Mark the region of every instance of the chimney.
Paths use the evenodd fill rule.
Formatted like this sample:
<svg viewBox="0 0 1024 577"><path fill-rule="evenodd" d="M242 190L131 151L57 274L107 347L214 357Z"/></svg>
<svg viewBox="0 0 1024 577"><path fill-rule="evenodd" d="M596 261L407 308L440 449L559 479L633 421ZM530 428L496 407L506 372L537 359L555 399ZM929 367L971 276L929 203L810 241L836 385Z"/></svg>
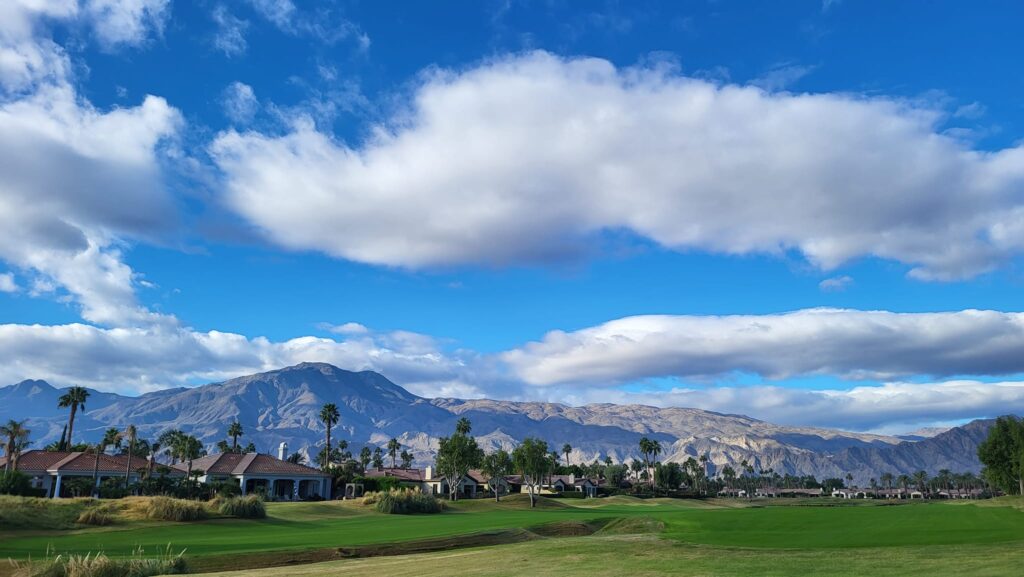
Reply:
<svg viewBox="0 0 1024 577"><path fill-rule="evenodd" d="M424 480L429 480L433 478L433 467L428 465L425 469L424 474Z"/></svg>
<svg viewBox="0 0 1024 577"><path fill-rule="evenodd" d="M288 446L287 442L281 442L279 446L278 457L281 460L286 460L289 455L288 452Z"/></svg>
<svg viewBox="0 0 1024 577"><path fill-rule="evenodd" d="M574 473L570 473L569 476L569 482L570 484L574 484L575 482L575 478Z"/></svg>

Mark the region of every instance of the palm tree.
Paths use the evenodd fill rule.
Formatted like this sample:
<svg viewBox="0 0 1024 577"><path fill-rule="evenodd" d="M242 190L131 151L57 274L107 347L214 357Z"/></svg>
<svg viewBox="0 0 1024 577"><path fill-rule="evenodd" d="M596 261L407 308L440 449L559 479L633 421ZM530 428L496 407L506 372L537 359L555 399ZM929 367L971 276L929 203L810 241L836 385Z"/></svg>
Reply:
<svg viewBox="0 0 1024 577"><path fill-rule="evenodd" d="M177 451L181 459L187 462L187 472L186 479L191 478L192 470L192 461L202 456L203 450L202 443L195 437L191 435L183 435L179 441L179 445Z"/></svg>
<svg viewBox="0 0 1024 577"><path fill-rule="evenodd" d="M122 436L128 443L127 465L126 465L124 486L126 491L128 489L129 481L129 477L131 469L132 459L138 437L136 427L133 425L129 425L125 430Z"/></svg>
<svg viewBox="0 0 1024 577"><path fill-rule="evenodd" d="M17 470L17 464L22 448L28 444L27 440L31 431L23 426L25 421L16 421L11 418L8 423L0 427L0 436L8 438L5 447L5 453L7 457L7 461L5 465L5 470Z"/></svg>
<svg viewBox="0 0 1024 577"><path fill-rule="evenodd" d="M471 428L471 422L467 418L463 417L457 421L455 429L457 434L466 435L470 434Z"/></svg>
<svg viewBox="0 0 1024 577"><path fill-rule="evenodd" d="M364 446L361 450L359 456L359 461L361 465L364 472L366 468L372 461L371 452L369 446Z"/></svg>
<svg viewBox="0 0 1024 577"><path fill-rule="evenodd" d="M238 450L238 437L242 436L244 432L242 425L236 420L228 427L227 433L232 439L231 451L236 454Z"/></svg>
<svg viewBox="0 0 1024 577"><path fill-rule="evenodd" d="M639 445L639 449L644 459L645 470L650 471L650 455L652 451L652 441L645 436L640 439L638 445Z"/></svg>
<svg viewBox="0 0 1024 577"><path fill-rule="evenodd" d="M562 446L562 452L566 458L566 467L570 467L570 455L573 449L570 444L567 443Z"/></svg>
<svg viewBox="0 0 1024 577"><path fill-rule="evenodd" d="M392 468L395 468L397 455L401 447L399 442L396 438L392 438L388 441L387 446L388 453L392 461Z"/></svg>
<svg viewBox="0 0 1024 577"><path fill-rule="evenodd" d="M914 472L913 479L918 489L923 495L925 491L925 484L927 483L928 477L927 473L923 470Z"/></svg>
<svg viewBox="0 0 1024 577"><path fill-rule="evenodd" d="M99 465L100 457L106 450L108 446L119 444L121 433L117 428L109 428L105 433L103 438L97 444L93 449L94 455L93 495L95 498L99 498Z"/></svg>
<svg viewBox="0 0 1024 577"><path fill-rule="evenodd" d="M90 394L88 390L83 387L77 386L73 386L68 389L66 393L58 398L58 408L70 408L68 427L67 443L65 447L72 445L73 430L75 417L78 409L84 410L86 401Z"/></svg>
<svg viewBox="0 0 1024 577"><path fill-rule="evenodd" d="M327 403L322 408L319 415L319 419L326 425L326 458L321 466L325 469L329 468L331 455L331 429L340 419L340 414L337 407L334 403Z"/></svg>
<svg viewBox="0 0 1024 577"><path fill-rule="evenodd" d="M880 477L881 482L885 485L888 490L891 491L894 478L893 474L889 472L884 472Z"/></svg>
<svg viewBox="0 0 1024 577"><path fill-rule="evenodd" d="M849 485L850 488L854 488L852 484L853 478L852 474L851 473L847 473L845 477L846 480Z"/></svg>
<svg viewBox="0 0 1024 577"><path fill-rule="evenodd" d="M172 466L177 463L179 455L178 449L181 438L185 436L182 431L175 429L171 429L161 434L154 446L153 452L155 457L158 449L162 448L168 455L171 459Z"/></svg>

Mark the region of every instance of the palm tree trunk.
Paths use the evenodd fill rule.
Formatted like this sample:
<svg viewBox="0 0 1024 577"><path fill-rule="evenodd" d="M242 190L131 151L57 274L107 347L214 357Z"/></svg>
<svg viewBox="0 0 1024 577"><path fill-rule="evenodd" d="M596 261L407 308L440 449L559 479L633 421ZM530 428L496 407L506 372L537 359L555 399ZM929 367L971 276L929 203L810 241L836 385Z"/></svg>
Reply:
<svg viewBox="0 0 1024 577"><path fill-rule="evenodd" d="M68 427L68 434L65 448L70 448L73 444L73 432L74 422L77 410L77 404L71 404L70 411Z"/></svg>
<svg viewBox="0 0 1024 577"><path fill-rule="evenodd" d="M98 446L95 454L94 467L93 488L92 493L95 497L99 498L99 491L98 484L99 486L98 469L101 449Z"/></svg>
<svg viewBox="0 0 1024 577"><path fill-rule="evenodd" d="M131 470L132 456L134 449L134 442L132 442L129 447L125 476L125 483L124 487L127 492L129 484L129 478Z"/></svg>
<svg viewBox="0 0 1024 577"><path fill-rule="evenodd" d="M330 463L331 449L331 426L332 425L328 424L326 434L326 445L324 462L322 463L322 467L325 469L329 468Z"/></svg>

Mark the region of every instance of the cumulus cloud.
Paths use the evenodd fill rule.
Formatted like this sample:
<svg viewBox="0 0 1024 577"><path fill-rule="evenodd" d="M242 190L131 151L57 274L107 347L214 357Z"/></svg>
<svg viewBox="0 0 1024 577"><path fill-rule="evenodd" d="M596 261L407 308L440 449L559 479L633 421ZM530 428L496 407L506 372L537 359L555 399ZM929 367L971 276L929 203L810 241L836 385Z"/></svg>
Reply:
<svg viewBox="0 0 1024 577"><path fill-rule="evenodd" d="M32 60L14 61L14 66L0 65L0 175L0 259L32 274L33 295L63 289L66 297L80 305L84 320L107 324L132 324L170 321L168 317L151 313L137 303L134 293L134 272L121 261L121 243L124 238L151 238L173 228L176 218L175 202L161 184L161 146L178 132L182 116L162 98L148 95L138 107L98 110L74 90L66 54L50 39L38 31L47 20L81 18L96 26L96 33L113 44L135 42L135 33L148 28L161 2L3 3L9 20L0 18L0 53L30 54L29 46L56 64L35 66Z"/></svg>
<svg viewBox="0 0 1024 577"><path fill-rule="evenodd" d="M20 291L20 289L15 280L13 273L0 273L0 292L12 293Z"/></svg>
<svg viewBox="0 0 1024 577"><path fill-rule="evenodd" d="M810 375L833 375L850 379L891 379L915 375L947 377L958 375L1003 375L1024 372L1024 314L972 310L944 313L902 313L832 309L809 309L784 314L719 316L632 316L573 332L551 331L543 339L503 353L502 357L517 377L533 385L581 384L607 386L656 377L715 379L739 372L754 373L770 380Z"/></svg>
<svg viewBox="0 0 1024 577"><path fill-rule="evenodd" d="M167 325L107 329L81 324L53 326L0 324L0 382L13 382L26 378L42 378L58 385L81 384L104 390L131 394L169 387L215 381L309 361L328 362L349 370L375 370L421 396L484 397L517 400L542 400L580 404L599 402L686 407L741 414L784 424L823 426L862 430L940 422L1024 411L1024 383L1011 381L992 383L969 380L928 383L892 382L841 389L813 390L770 385L702 387L679 386L665 390L624 389L582 386L538 387L523 382L497 358L460 349L452 350L436 337L403 331L383 332L347 329L342 340L308 336L281 341L217 331L203 332ZM984 359L984 355L968 349L965 354ZM870 364L873 351L862 353Z"/></svg>
<svg viewBox="0 0 1024 577"><path fill-rule="evenodd" d="M162 33L169 10L170 0L84 0L83 7L85 14L92 22L96 37L105 48L114 48L125 45L136 46L144 42L154 34Z"/></svg>
<svg viewBox="0 0 1024 577"><path fill-rule="evenodd" d="M59 385L80 384L103 390L132 394L150 390L227 378L296 364L303 361L326 362L351 370L374 370L385 374L417 394L479 396L482 392L466 379L467 361L462 353L446 353L439 342L429 336L406 332L382 333L366 332L340 340L308 336L277 342L261 337L249 338L242 335L217 331L201 332L174 326L159 325L131 328L103 328L82 324L52 326L0 324L0 382L13 382L28 378L42 378Z"/></svg>
<svg viewBox="0 0 1024 577"><path fill-rule="evenodd" d="M965 278L991 269L1024 247L1024 147L982 153L936 131L941 113L896 100L839 94L774 94L752 86L722 85L677 75L664 67L619 69L600 59L567 59L541 52L491 61L462 72L436 71L425 74L408 108L374 131L375 137L355 149L299 118L284 136L227 130L210 148L225 177L225 201L283 247L315 250L361 262L411 267L475 263L500 264L544 261L582 253L601 232L627 230L670 248L733 254L799 252L825 270L859 256L872 255L913 265L912 276L929 279Z"/></svg>
<svg viewBox="0 0 1024 577"><path fill-rule="evenodd" d="M259 103L252 87L244 83L236 81L227 87L224 92L222 102L225 115L236 124L242 125L247 124L252 121L259 108Z"/></svg>

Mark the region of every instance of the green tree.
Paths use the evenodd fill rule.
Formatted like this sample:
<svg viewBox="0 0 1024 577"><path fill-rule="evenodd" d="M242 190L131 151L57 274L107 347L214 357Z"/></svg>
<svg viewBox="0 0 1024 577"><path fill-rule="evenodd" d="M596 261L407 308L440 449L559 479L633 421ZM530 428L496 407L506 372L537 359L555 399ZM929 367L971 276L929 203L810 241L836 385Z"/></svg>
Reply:
<svg viewBox="0 0 1024 577"><path fill-rule="evenodd" d="M411 469L414 458L414 455L408 451L403 449L400 456L401 458L401 468L406 469Z"/></svg>
<svg viewBox="0 0 1024 577"><path fill-rule="evenodd" d="M294 452L286 458L287 462L295 464L304 464L305 460L305 456L299 452Z"/></svg>
<svg viewBox="0 0 1024 577"><path fill-rule="evenodd" d="M324 423L326 427L326 456L331 457L331 429L340 419L340 414L337 407L334 403L326 403L322 408L319 414L320 421ZM330 465L330 459L322 464L322 468L327 469Z"/></svg>
<svg viewBox="0 0 1024 577"><path fill-rule="evenodd" d="M22 450L28 443L28 439L31 431L24 426L25 421L16 421L11 419L4 425L0 426L0 437L6 437L5 452L7 459L5 466L5 471L16 471L19 457Z"/></svg>
<svg viewBox="0 0 1024 577"><path fill-rule="evenodd" d="M548 447L545 441L528 436L512 453L512 459L515 469L521 473L523 482L527 485L532 509L536 504L536 498L538 489L544 477L550 471L550 461L548 457Z"/></svg>
<svg viewBox="0 0 1024 577"><path fill-rule="evenodd" d="M928 475L925 471L921 470L914 473L913 478L917 488L923 495L926 490L926 486L928 479Z"/></svg>
<svg viewBox="0 0 1024 577"><path fill-rule="evenodd" d="M359 461L364 472L372 460L372 455L369 446L364 446L361 450L359 456Z"/></svg>
<svg viewBox="0 0 1024 577"><path fill-rule="evenodd" d="M450 500L457 500L459 485L469 470L478 466L483 457L483 453L476 441L470 434L471 424L467 418L460 418L457 424L455 433L449 437L440 438L436 461L437 471L448 484Z"/></svg>
<svg viewBox="0 0 1024 577"><path fill-rule="evenodd" d="M93 449L94 455L93 487L92 492L95 498L99 498L99 462L101 456L109 446L119 444L121 433L117 428L108 428L103 437Z"/></svg>
<svg viewBox="0 0 1024 577"><path fill-rule="evenodd" d="M180 458L187 463L187 473L186 478L191 478L192 474L192 461L199 458L203 455L203 447L201 442L195 437L191 435L184 435L179 440L179 445L178 450Z"/></svg>
<svg viewBox="0 0 1024 577"><path fill-rule="evenodd" d="M129 478L131 470L132 460L138 439L137 428L133 425L129 425L125 430L121 437L128 443L127 459L127 463L125 472L124 487L127 492L129 484Z"/></svg>
<svg viewBox="0 0 1024 577"><path fill-rule="evenodd" d="M481 466L481 471L486 479L488 485L494 493L496 503L500 501L500 493L501 483L497 480L503 480L513 471L513 464L511 456L504 450L500 449L490 454L484 456Z"/></svg>
<svg viewBox="0 0 1024 577"><path fill-rule="evenodd" d="M179 458L178 451L180 444L180 439L186 435L181 431L176 429L172 429L164 432L159 436L157 441L154 445L159 449L164 451L170 457L172 465L176 464Z"/></svg>
<svg viewBox="0 0 1024 577"><path fill-rule="evenodd" d="M67 446L73 444L72 438L73 436L74 423L77 412L80 409L84 410L86 401L90 394L88 390L83 387L77 386L72 386L58 400L58 407L70 409L68 424Z"/></svg>
<svg viewBox="0 0 1024 577"><path fill-rule="evenodd" d="M570 455L573 450L572 446L567 443L562 446L562 453L565 455L566 467L570 467Z"/></svg>
<svg viewBox="0 0 1024 577"><path fill-rule="evenodd" d="M396 468L396 461L398 453L401 448L401 444L399 442L396 438L391 438L387 444L387 448L388 454L392 461L392 468Z"/></svg>
<svg viewBox="0 0 1024 577"><path fill-rule="evenodd" d="M373 453L373 467L377 469L382 469L384 464L383 455L383 450L379 447L375 447Z"/></svg>
<svg viewBox="0 0 1024 577"><path fill-rule="evenodd" d="M255 453L257 452L257 448L253 442L249 442L245 448L243 452L247 454L250 453Z"/></svg>
<svg viewBox="0 0 1024 577"><path fill-rule="evenodd" d="M234 452L230 444L225 440L219 440L216 444L219 453L227 453Z"/></svg>
<svg viewBox="0 0 1024 577"><path fill-rule="evenodd" d="M227 432L228 436L232 438L231 452L238 453L238 438L244 434L244 430L241 424L236 420L229 425Z"/></svg>
<svg viewBox="0 0 1024 577"><path fill-rule="evenodd" d="M1010 494L1024 494L1024 421L1013 416L1006 416L998 418L990 429L986 438L978 447L978 458L984 466L983 475L989 482Z"/></svg>

